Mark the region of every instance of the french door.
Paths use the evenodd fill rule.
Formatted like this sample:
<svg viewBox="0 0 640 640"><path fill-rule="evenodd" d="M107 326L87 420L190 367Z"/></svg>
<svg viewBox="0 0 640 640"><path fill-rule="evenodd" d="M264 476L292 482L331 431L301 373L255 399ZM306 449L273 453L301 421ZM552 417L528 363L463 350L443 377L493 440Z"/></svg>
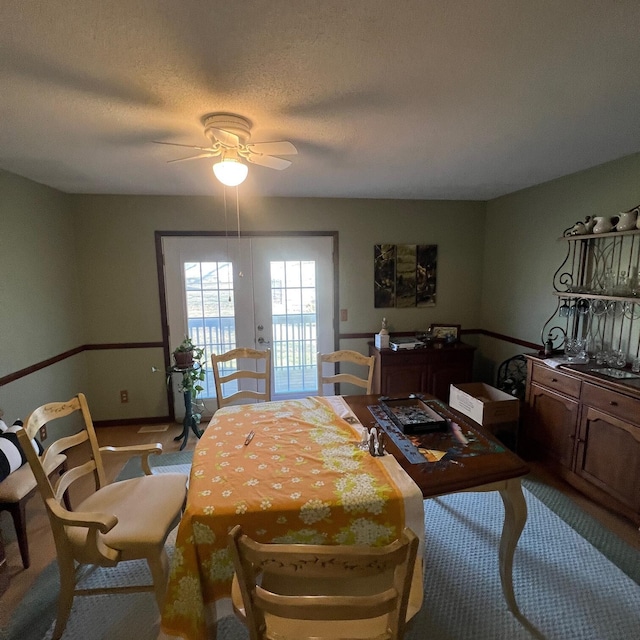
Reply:
<svg viewBox="0 0 640 640"><path fill-rule="evenodd" d="M316 352L334 351L334 277L332 236L259 237L230 238L221 236L176 237L164 236L163 247L170 351L187 335L205 351L206 377L202 396L207 412L215 410L215 390L210 358L212 353L221 353L237 347L270 348L272 352L272 398L276 400L317 394ZM176 418L181 418L184 411L182 395L174 384ZM239 382L251 386L252 380ZM231 371L237 365L230 363Z"/></svg>

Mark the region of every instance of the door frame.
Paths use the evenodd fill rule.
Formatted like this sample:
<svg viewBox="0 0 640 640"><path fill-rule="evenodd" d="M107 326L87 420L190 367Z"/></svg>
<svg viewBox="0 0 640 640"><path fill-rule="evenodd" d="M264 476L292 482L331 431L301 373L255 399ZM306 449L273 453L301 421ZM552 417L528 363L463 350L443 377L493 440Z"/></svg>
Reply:
<svg viewBox="0 0 640 640"><path fill-rule="evenodd" d="M239 238L278 237L288 238L295 237L314 237L323 236L332 238L333 286L333 316L334 350L339 349L339 236L338 231L246 231L241 234L230 234L225 231L175 231L155 230L156 267L157 271L163 351L164 355L165 371L171 366L171 355L169 345L169 331L167 309L163 246L162 241L164 237L228 237L231 242ZM175 421L175 413L174 396L169 387L167 387L167 400L170 420Z"/></svg>

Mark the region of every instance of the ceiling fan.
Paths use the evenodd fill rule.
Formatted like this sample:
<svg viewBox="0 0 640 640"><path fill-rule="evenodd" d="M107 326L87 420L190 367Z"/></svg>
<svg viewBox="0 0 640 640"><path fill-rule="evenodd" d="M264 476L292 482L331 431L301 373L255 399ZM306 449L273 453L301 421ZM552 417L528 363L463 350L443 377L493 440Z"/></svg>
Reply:
<svg viewBox="0 0 640 640"><path fill-rule="evenodd" d="M211 146L207 147L181 144L168 142L154 141L159 144L189 148L202 152L195 155L167 161L171 163L219 156L221 160L213 165L214 174L226 186L236 186L245 180L249 169L243 161L282 171L291 165L291 161L277 156L297 154L297 149L291 142L283 141L250 143L251 122L242 116L226 113L213 113L203 118L204 132L211 142Z"/></svg>

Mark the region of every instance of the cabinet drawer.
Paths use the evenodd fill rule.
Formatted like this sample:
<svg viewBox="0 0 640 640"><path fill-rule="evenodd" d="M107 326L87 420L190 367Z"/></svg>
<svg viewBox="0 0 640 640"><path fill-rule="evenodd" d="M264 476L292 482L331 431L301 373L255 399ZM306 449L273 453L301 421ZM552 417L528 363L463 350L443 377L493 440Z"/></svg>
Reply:
<svg viewBox="0 0 640 640"><path fill-rule="evenodd" d="M581 384L580 380L557 370L543 365L533 364L532 380L537 383L557 391L576 398L580 398Z"/></svg>
<svg viewBox="0 0 640 640"><path fill-rule="evenodd" d="M582 397L581 399L583 403L606 412L622 420L636 424L640 424L640 401L635 399L589 383L585 382L582 389Z"/></svg>

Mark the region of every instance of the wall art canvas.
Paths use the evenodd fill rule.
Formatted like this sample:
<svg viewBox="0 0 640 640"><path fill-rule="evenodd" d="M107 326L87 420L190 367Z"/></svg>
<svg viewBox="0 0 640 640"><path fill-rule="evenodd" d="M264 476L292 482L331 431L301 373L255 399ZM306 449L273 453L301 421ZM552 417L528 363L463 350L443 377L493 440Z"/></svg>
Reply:
<svg viewBox="0 0 640 640"><path fill-rule="evenodd" d="M437 259L437 245L413 245L405 244L399 245L382 244L374 246L374 304L376 308L396 307L402 308L436 306Z"/></svg>

